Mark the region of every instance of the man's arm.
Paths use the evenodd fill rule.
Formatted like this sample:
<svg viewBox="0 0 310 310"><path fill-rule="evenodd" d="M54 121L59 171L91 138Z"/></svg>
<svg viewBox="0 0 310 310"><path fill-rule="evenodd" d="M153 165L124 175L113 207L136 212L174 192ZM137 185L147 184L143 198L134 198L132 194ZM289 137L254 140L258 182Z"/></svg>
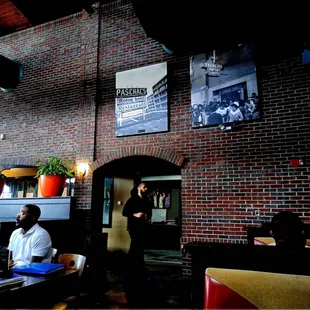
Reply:
<svg viewBox="0 0 310 310"><path fill-rule="evenodd" d="M144 214L143 212L138 212L134 213L134 206L131 198L128 198L130 199L126 202L122 212L122 215L126 217L129 217L133 216L139 218L145 215Z"/></svg>
<svg viewBox="0 0 310 310"><path fill-rule="evenodd" d="M129 198L125 204L122 212L122 215L126 217L129 217L133 215L132 208L133 210L132 205L132 198Z"/></svg>
<svg viewBox="0 0 310 310"><path fill-rule="evenodd" d="M40 256L31 256L30 264L31 263L36 262L40 262L39 263L43 261L44 257Z"/></svg>
<svg viewBox="0 0 310 310"><path fill-rule="evenodd" d="M45 233L47 234L42 234L37 236L34 243L33 248L34 249L31 249L32 256L31 257L31 262L42 262L44 258L46 258L49 253L50 251L51 253L51 247L52 245L51 240L49 234Z"/></svg>
<svg viewBox="0 0 310 310"><path fill-rule="evenodd" d="M9 254L8 267L13 267L14 266L13 253L11 250L9 250Z"/></svg>

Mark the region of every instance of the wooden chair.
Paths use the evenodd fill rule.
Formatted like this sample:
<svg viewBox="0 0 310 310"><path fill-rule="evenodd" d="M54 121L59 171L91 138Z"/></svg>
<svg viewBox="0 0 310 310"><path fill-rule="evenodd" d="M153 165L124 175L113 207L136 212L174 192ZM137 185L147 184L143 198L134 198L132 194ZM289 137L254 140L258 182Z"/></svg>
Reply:
<svg viewBox="0 0 310 310"><path fill-rule="evenodd" d="M86 261L86 257L84 255L78 254L59 254L58 261L58 263L65 264L66 268L66 270L78 270L79 272L79 276L80 278L83 272L84 268L84 266Z"/></svg>
<svg viewBox="0 0 310 310"><path fill-rule="evenodd" d="M82 276L86 260L86 256L79 254L59 254L58 259L58 263L65 264L66 268L66 270L78 270L79 275L79 279ZM57 304L52 307L52 309L57 310L61 310L73 307L78 309L80 298L84 296L84 294L80 294L80 292L78 292L78 294L67 297L62 302L58 302Z"/></svg>

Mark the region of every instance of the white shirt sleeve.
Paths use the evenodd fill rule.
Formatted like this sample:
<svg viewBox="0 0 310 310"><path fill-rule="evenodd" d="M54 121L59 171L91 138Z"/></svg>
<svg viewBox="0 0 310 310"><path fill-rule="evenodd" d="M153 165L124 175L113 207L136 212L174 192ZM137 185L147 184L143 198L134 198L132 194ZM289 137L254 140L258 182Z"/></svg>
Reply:
<svg viewBox="0 0 310 310"><path fill-rule="evenodd" d="M36 236L34 241L32 251L31 256L45 257L48 254L51 247L52 246L51 239L48 233L44 232Z"/></svg>

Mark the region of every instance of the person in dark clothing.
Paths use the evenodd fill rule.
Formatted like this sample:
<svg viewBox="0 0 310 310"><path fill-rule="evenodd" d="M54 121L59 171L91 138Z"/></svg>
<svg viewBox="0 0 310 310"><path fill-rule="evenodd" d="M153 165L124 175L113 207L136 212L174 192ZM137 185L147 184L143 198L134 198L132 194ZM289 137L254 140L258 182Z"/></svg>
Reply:
<svg viewBox="0 0 310 310"><path fill-rule="evenodd" d="M281 211L273 216L271 223L271 231L270 233L272 237L274 237L276 246L293 250L303 249L306 245L306 239L304 233L304 224L297 214L289 211Z"/></svg>
<svg viewBox="0 0 310 310"><path fill-rule="evenodd" d="M146 193L147 192L147 188L145 183L140 183L140 185L131 190L131 197L127 201L123 209L122 215L128 218L127 225L127 229L129 233L131 240L130 248L128 253L130 266L129 267L130 272L132 277L139 280L145 280L147 277L147 275L144 257L144 252L146 233L146 226L151 217L152 212L151 205L150 201Z"/></svg>

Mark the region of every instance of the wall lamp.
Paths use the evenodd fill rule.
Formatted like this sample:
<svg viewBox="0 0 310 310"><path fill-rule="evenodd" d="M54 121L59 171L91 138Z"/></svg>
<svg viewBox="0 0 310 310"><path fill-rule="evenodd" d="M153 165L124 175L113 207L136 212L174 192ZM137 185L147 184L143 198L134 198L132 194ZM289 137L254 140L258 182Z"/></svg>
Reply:
<svg viewBox="0 0 310 310"><path fill-rule="evenodd" d="M89 165L86 163L79 163L77 166L77 177L79 182L84 183L85 177L88 173Z"/></svg>
<svg viewBox="0 0 310 310"><path fill-rule="evenodd" d="M232 131L236 128L236 124L235 123L227 124L222 124L222 123L218 125L219 129L223 132L228 131Z"/></svg>

